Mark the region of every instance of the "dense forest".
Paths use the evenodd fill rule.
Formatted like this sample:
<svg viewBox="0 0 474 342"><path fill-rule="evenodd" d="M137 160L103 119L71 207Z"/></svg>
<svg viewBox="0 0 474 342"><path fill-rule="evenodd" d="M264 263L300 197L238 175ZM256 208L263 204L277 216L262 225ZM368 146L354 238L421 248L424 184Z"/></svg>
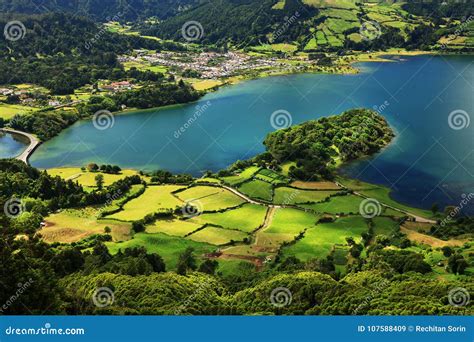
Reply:
<svg viewBox="0 0 474 342"><path fill-rule="evenodd" d="M114 17L122 21L129 21L142 19L146 19L150 17L156 17L162 19L172 16L189 7L198 4L199 0L109 0L105 1L99 0L79 0L75 1L59 0L44 0L40 1L32 0L9 0L0 2L0 12L15 12L29 14L39 14L53 12L62 12L79 16L90 17L100 21L107 21Z"/></svg>
<svg viewBox="0 0 474 342"><path fill-rule="evenodd" d="M353 109L336 116L328 117L310 121L284 129L276 131L268 135L264 142L267 150L279 164L288 161L295 161L297 166L290 169L291 175L296 178L305 180L331 177L331 163L335 158L339 158L343 161L348 161L376 153L390 142L394 135L385 118L372 110L362 109Z"/></svg>
<svg viewBox="0 0 474 342"><path fill-rule="evenodd" d="M169 50L182 48L178 45L171 43L161 43L157 41L140 37L115 34L102 29L88 19L57 13L49 13L42 15L25 16L11 15L4 15L0 17L0 26L4 26L8 21L13 19L21 21L26 29L25 35L27 39L12 41L5 39L0 40L0 69L4 72L0 73L0 84L12 84L31 83L44 86L54 94L71 94L77 88L86 84L92 84L101 79L118 80L132 77L139 80L151 79L150 72L134 70L125 71L123 67L117 60L117 55L140 48L159 50L165 47Z"/></svg>

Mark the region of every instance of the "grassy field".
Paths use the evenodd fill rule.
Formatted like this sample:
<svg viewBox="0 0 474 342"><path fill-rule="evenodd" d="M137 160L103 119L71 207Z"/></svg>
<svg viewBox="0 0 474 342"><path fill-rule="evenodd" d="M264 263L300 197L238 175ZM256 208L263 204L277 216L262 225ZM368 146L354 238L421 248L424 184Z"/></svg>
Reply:
<svg viewBox="0 0 474 342"><path fill-rule="evenodd" d="M240 231L226 229L214 227L207 227L194 233L188 236L187 239L199 242L204 242L215 245L221 245L226 244L232 241L242 241L248 235Z"/></svg>
<svg viewBox="0 0 474 342"><path fill-rule="evenodd" d="M271 202L272 198L272 185L264 181L256 179L258 180L253 180L242 184L238 189L238 190L251 198L260 199Z"/></svg>
<svg viewBox="0 0 474 342"><path fill-rule="evenodd" d="M40 108L36 108L28 106L17 105L4 103L0 103L0 118L6 119L6 120L10 119L15 115L21 113L23 114L33 112L39 109Z"/></svg>
<svg viewBox="0 0 474 342"><path fill-rule="evenodd" d="M183 237L202 227L202 224L195 223L188 220L180 220L175 219L171 220L158 220L152 225L146 226L146 233L164 233L168 235L177 236Z"/></svg>
<svg viewBox="0 0 474 342"><path fill-rule="evenodd" d="M349 213L358 214L359 212L359 206L363 199L360 197L353 195L349 195L345 196L335 196L330 198L328 202L325 202L313 204L303 204L299 206L306 208L311 209L317 212L324 213L336 214L340 213L351 214Z"/></svg>
<svg viewBox="0 0 474 342"><path fill-rule="evenodd" d="M373 220L374 226L374 231L375 235L384 235L389 236L398 230L399 224L390 218L386 217L375 217L371 220Z"/></svg>
<svg viewBox="0 0 474 342"><path fill-rule="evenodd" d="M284 256L294 256L301 260L306 260L317 257L318 258L323 258L329 254L335 244L346 245L346 237L353 237L356 241L360 241L360 235L368 229L367 225L362 217L345 217L339 219L333 223L318 224L315 228L308 229L303 238L292 245L284 248L283 252Z"/></svg>
<svg viewBox="0 0 474 342"><path fill-rule="evenodd" d="M224 182L230 184L228 185L234 186L252 178L255 173L259 171L260 168L256 166L250 166L238 174L236 175L221 178Z"/></svg>
<svg viewBox="0 0 474 342"><path fill-rule="evenodd" d="M131 226L127 223L123 223L111 220L97 220L96 217L99 213L99 209L90 207L83 209L70 209L48 216L45 220L46 226L39 231L46 242L59 242L68 243L75 242L94 234L104 234L104 228L107 226L111 228L111 234L114 241L123 241L129 239Z"/></svg>
<svg viewBox="0 0 474 342"><path fill-rule="evenodd" d="M142 195L137 198L133 199L125 204L122 211L116 213L107 217L114 219L128 221L133 221L142 219L148 214L156 212L165 209L172 209L183 204L175 197L170 193L184 187L183 186L171 185L161 185L159 186L149 186Z"/></svg>
<svg viewBox="0 0 474 342"><path fill-rule="evenodd" d="M194 186L176 194L179 198L185 202L190 201L198 207L200 211L212 211L224 209L237 206L245 202L243 199L227 190L222 188L209 186Z"/></svg>
<svg viewBox="0 0 474 342"><path fill-rule="evenodd" d="M336 184L332 182L326 181L313 182L297 181L293 181L290 185L297 188L305 190L340 190L340 187Z"/></svg>
<svg viewBox="0 0 474 342"><path fill-rule="evenodd" d="M109 174L100 172L96 172L82 171L81 168L75 167L67 167L65 168L54 168L46 170L49 175L53 176L59 176L66 180L70 180L77 181L81 185L87 187L96 187L95 177L99 174L103 175L104 179L104 185L107 186L115 182L128 176L137 175L137 171L133 170L122 170L120 174Z"/></svg>
<svg viewBox="0 0 474 342"><path fill-rule="evenodd" d="M167 270L172 270L176 269L176 265L180 255L188 247L194 248L194 252L197 257L201 257L203 254L215 251L216 247L208 244L181 238L182 237L175 237L160 233L151 234L147 233L139 233L134 235L133 239L120 243L106 243L110 253L115 254L121 249L136 247L145 247L149 253L158 253L164 260L166 264Z"/></svg>
<svg viewBox="0 0 474 342"><path fill-rule="evenodd" d="M273 200L275 204L292 204L313 202L313 203L322 201L331 195L337 193L337 191L316 191L296 189L287 187L277 187L275 191L274 199Z"/></svg>
<svg viewBox="0 0 474 342"><path fill-rule="evenodd" d="M263 223L267 209L267 207L253 204L246 204L239 208L230 210L220 213L213 213L205 214L192 218L191 221L200 224L208 223L220 226L224 228L237 229L246 232L251 232Z"/></svg>
<svg viewBox="0 0 474 342"><path fill-rule="evenodd" d="M262 180L269 183L276 184L287 184L287 180L286 177L285 177L280 174L268 169L261 169L260 171L255 174L255 178Z"/></svg>
<svg viewBox="0 0 474 342"><path fill-rule="evenodd" d="M194 89L202 91L202 90L206 90L211 89L215 87L219 86L223 84L221 81L217 80L203 80L194 83L191 85L195 88Z"/></svg>

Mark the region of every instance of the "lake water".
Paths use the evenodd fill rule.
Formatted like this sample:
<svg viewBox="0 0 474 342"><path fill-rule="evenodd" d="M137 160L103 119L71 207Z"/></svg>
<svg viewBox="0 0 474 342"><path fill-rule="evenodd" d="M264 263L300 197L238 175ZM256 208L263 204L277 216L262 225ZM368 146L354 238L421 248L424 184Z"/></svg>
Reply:
<svg viewBox="0 0 474 342"><path fill-rule="evenodd" d="M393 189L392 198L408 204L429 208L434 201L442 205L459 203L462 195L474 191L474 121L468 125L467 120L473 119L473 89L474 75L473 56L418 56L413 57L392 57L393 63L364 63L359 65L363 72L357 75L334 75L306 74L272 77L249 81L234 86L226 87L207 95L197 103L162 110L140 111L130 114L116 116L113 126L104 130L97 130L91 121L79 122L38 148L31 158L31 165L42 168L65 166L82 166L89 162L117 164L124 168L133 168L145 170L161 169L198 175L205 170L219 170L239 159L245 159L264 151L263 138L275 129L271 123L272 112L283 110L289 112L293 124L341 112L354 107L366 107L375 109L385 116L397 132L396 140L381 153L372 158L347 165L342 172L369 182L387 185ZM449 125L449 116L454 110L453 119Z"/></svg>
<svg viewBox="0 0 474 342"><path fill-rule="evenodd" d="M21 154L25 150L28 145L28 139L18 135L14 135L0 131L0 158L8 158L15 157Z"/></svg>

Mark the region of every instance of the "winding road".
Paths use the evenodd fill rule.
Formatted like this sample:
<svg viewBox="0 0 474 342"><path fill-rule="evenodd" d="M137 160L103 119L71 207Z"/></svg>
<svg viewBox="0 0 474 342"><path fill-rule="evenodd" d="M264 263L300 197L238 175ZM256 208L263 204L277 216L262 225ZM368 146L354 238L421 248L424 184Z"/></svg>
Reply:
<svg viewBox="0 0 474 342"><path fill-rule="evenodd" d="M18 135L23 136L29 139L29 144L27 148L19 155L14 158L20 160L23 162L27 164L28 164L28 160L31 155L34 151L41 143L36 137L31 134L25 132L19 131L13 129L5 128L0 129L0 130L6 133L9 133Z"/></svg>

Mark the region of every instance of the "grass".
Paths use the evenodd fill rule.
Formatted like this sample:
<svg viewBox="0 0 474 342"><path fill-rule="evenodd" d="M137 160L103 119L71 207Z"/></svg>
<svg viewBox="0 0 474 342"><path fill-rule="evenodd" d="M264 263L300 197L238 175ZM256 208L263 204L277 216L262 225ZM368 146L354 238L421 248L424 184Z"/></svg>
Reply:
<svg viewBox="0 0 474 342"><path fill-rule="evenodd" d="M340 190L341 188L336 184L332 182L328 181L307 182L303 181L293 181L290 185L293 187L305 190Z"/></svg>
<svg viewBox="0 0 474 342"><path fill-rule="evenodd" d="M317 212L324 213L336 214L340 213L351 214L349 213L358 214L359 212L359 206L363 199L360 197L353 195L349 195L345 196L335 196L330 198L328 202L325 202L313 204L304 204L299 206L306 208L311 209Z"/></svg>
<svg viewBox="0 0 474 342"><path fill-rule="evenodd" d="M220 259L218 260L219 266L217 272L224 276L224 277L229 276L241 276L245 272L254 272L255 267L252 263L242 260L233 260L225 259L227 260Z"/></svg>
<svg viewBox="0 0 474 342"><path fill-rule="evenodd" d="M279 204L290 204L307 203L311 202L313 203L322 201L334 194L338 191L325 191L327 190L320 191L316 191L296 189L287 187L279 187L275 189L274 203Z"/></svg>
<svg viewBox="0 0 474 342"><path fill-rule="evenodd" d="M200 178L195 181L197 183L209 183L220 184L221 182L222 181L216 178L206 177L202 177L204 178Z"/></svg>
<svg viewBox="0 0 474 342"><path fill-rule="evenodd" d="M375 235L383 235L390 236L398 230L399 224L392 219L387 217L374 217L372 220L374 224L374 231Z"/></svg>
<svg viewBox="0 0 474 342"><path fill-rule="evenodd" d="M0 118L6 119L6 120L10 119L15 115L20 113L24 114L26 113L35 111L39 109L39 108L30 107L28 106L16 105L12 104L0 103Z"/></svg>
<svg viewBox="0 0 474 342"><path fill-rule="evenodd" d="M133 199L125 204L122 211L121 211L109 216L109 218L118 219L116 220L133 221L143 219L148 214L156 212L160 210L172 209L183 204L175 197L170 193L183 188L183 186L171 185L161 185L159 186L149 186L142 195L137 198Z"/></svg>
<svg viewBox="0 0 474 342"><path fill-rule="evenodd" d="M214 88L218 86L222 85L222 82L218 80L204 80L192 84L193 88L197 90L206 90Z"/></svg>
<svg viewBox="0 0 474 342"><path fill-rule="evenodd" d="M275 211L274 216L269 226L265 231L267 233L278 233L296 235L303 231L306 228L310 228L315 226L318 219L316 215L309 213L305 212L301 210L290 208L280 208Z"/></svg>
<svg viewBox="0 0 474 342"><path fill-rule="evenodd" d="M224 182L232 186L238 185L239 184L247 180L248 180L254 176L254 174L260 170L260 168L256 166L250 166L236 175L224 177L221 178Z"/></svg>
<svg viewBox="0 0 474 342"><path fill-rule="evenodd" d="M66 180L70 180L77 181L81 185L87 187L96 187L95 177L99 174L103 175L104 179L104 185L107 186L115 182L128 176L137 175L137 171L133 170L122 170L120 174L112 174L97 172L82 171L81 168L75 167L68 167L64 168L56 168L48 169L47 173L52 176L59 176Z"/></svg>
<svg viewBox="0 0 474 342"><path fill-rule="evenodd" d="M261 169L260 171L255 174L255 178L274 184L285 184L288 182L287 181L286 177L285 177L280 174L268 169Z"/></svg>
<svg viewBox="0 0 474 342"><path fill-rule="evenodd" d="M203 254L215 251L215 246L204 243L181 238L182 237L175 237L160 233L151 234L147 233L137 233L132 240L119 243L106 243L110 253L115 254L121 249L136 247L145 247L149 253L158 253L164 260L168 270L175 270L180 255L184 252L186 248L191 247L194 249L194 253L197 257L201 257Z"/></svg>
<svg viewBox="0 0 474 342"><path fill-rule="evenodd" d="M111 234L114 241L121 241L129 239L131 226L127 223L123 223L111 220L96 220L100 208L88 207L84 209L69 209L49 216L45 219L46 227L42 228L40 232L46 242L57 242L70 243L75 242L94 234L104 234L104 228L107 226L111 228Z"/></svg>
<svg viewBox="0 0 474 342"><path fill-rule="evenodd" d="M199 242L204 242L215 245L221 245L226 244L232 241L242 241L248 235L240 231L226 229L215 227L207 227L194 233L188 236L187 239Z"/></svg>
<svg viewBox="0 0 474 342"><path fill-rule="evenodd" d="M252 198L265 200L270 202L272 199L272 185L264 181L256 179L258 180L253 180L249 182L243 183L238 189L239 191Z"/></svg>
<svg viewBox="0 0 474 342"><path fill-rule="evenodd" d="M181 199L185 202L190 201L194 203L202 211L215 211L237 206L245 202L243 199L227 190L222 188L210 186L194 186L176 194Z"/></svg>
<svg viewBox="0 0 474 342"><path fill-rule="evenodd" d="M320 11L320 16L326 16L332 18L336 18L345 20L350 21L356 21L358 22L359 20L355 11L333 8L325 8Z"/></svg>
<svg viewBox="0 0 474 342"><path fill-rule="evenodd" d="M175 219L171 220L158 220L152 225L146 227L146 233L164 233L168 235L177 236L183 237L189 234L202 227L202 224L198 224L187 220L180 220Z"/></svg>
<svg viewBox="0 0 474 342"><path fill-rule="evenodd" d="M292 245L284 248L283 252L284 256L294 256L303 261L313 258L324 258L332 251L334 244L345 245L346 243L346 237L353 237L356 241L360 240L360 235L368 229L363 217L343 217L332 223L319 224L314 228L308 229L303 238Z"/></svg>
<svg viewBox="0 0 474 342"><path fill-rule="evenodd" d="M251 232L260 226L263 222L267 211L267 207L254 204L246 204L239 208L230 210L220 213L214 213L204 214L194 217L191 221L201 224L208 223L220 226L224 228L237 229L246 232Z"/></svg>

